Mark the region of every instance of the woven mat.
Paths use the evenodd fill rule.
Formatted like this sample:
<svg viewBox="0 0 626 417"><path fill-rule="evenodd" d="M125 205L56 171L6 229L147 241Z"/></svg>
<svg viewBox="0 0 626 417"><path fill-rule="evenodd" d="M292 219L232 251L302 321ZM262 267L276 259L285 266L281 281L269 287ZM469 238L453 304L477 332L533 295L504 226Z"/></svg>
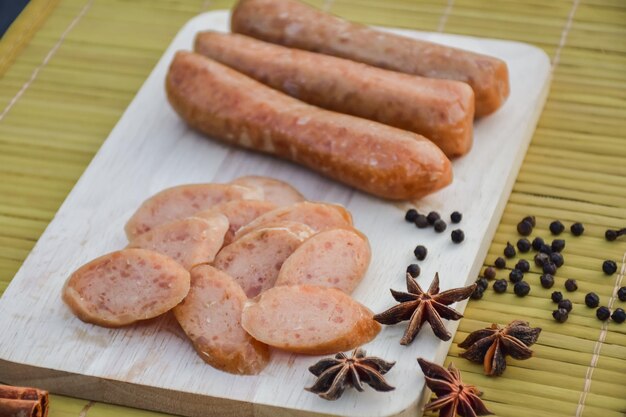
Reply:
<svg viewBox="0 0 626 417"><path fill-rule="evenodd" d="M568 224L579 220L586 226L585 235L577 239L566 233L565 266L559 270L555 289L562 289L565 278L578 279L579 291L567 295L575 304L567 324L559 324L551 319L550 291L540 288L536 272L528 278L533 292L523 299L510 294L497 295L489 288L482 300L470 302L447 358L463 370L466 382L479 385L489 408L500 416L561 416L614 417L626 415L626 324L601 323L583 303L585 293L593 290L600 295L602 304L625 307L615 296L620 280L625 285L626 241L607 243L602 236L607 227L626 226L626 3L622 0L455 0L319 0L312 3L345 17L366 23L524 41L541 47L552 57L554 77L550 96L485 263L492 264L507 242L517 240L515 225L526 214L536 214L539 232L548 238L547 224L557 218ZM59 0L58 5L0 80L0 291L4 290L53 215L183 22L203 11L231 7L232 1L170 0ZM460 349L456 346L470 331L489 325L495 317L501 323L521 317L544 329L532 360L511 362L502 378L485 378L480 367L457 357ZM146 416L159 414L53 395L51 416ZM604 258L618 261L618 273L608 278L599 270ZM26 43L9 36L0 41L0 52ZM24 27L36 27L39 14L33 12L17 21ZM505 277L509 271L498 271L499 277Z"/></svg>

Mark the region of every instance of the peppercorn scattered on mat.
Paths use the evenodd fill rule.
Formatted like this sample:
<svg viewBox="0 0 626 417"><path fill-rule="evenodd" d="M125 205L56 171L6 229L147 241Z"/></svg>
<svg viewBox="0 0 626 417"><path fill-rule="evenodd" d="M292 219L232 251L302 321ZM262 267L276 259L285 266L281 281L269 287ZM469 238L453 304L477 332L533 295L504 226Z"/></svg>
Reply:
<svg viewBox="0 0 626 417"><path fill-rule="evenodd" d="M603 238L606 228L626 227L626 4L620 0L557 0L550 2L467 0L314 0L309 2L346 18L364 23L523 41L542 47L553 60L553 81L549 98L484 265L492 265L508 242L517 242L516 224L526 215L535 215L538 221L531 238L538 235L551 240L548 224L557 218L565 224L565 265L557 272L553 289L539 286L539 270L533 265L531 253L507 260L507 270L497 270L497 278L505 278L519 258L530 259L532 267L525 279L532 285L530 295L520 298L509 288L505 294L496 294L489 285L482 298L469 303L447 358L463 371L463 381L480 386L487 407L498 416L625 416L626 406L623 377L626 372L626 323L602 322L583 304L586 292L597 292L603 305L626 308L616 297L617 287L625 284L626 237L609 243ZM181 25L199 12L232 7L232 1L210 0L165 0L122 2L111 0L61 0L29 42L20 41L24 49L10 65L0 66L0 291L4 290L42 232ZM503 324L519 318L543 329L530 360L508 360L508 368L501 377L484 377L482 366L460 358L458 344L473 330L489 326L494 319ZM50 416L156 416L161 414L52 395ZM561 290L575 305L566 323L556 323L551 314L556 307L549 298L553 290ZM46 14L26 13L15 24L36 28ZM608 277L600 269L605 258L617 261L617 273ZM583 236L573 237L568 226L578 220L586 226ZM577 279L579 290L568 294L562 287L566 278ZM0 39L0 51L10 50L17 40L13 35Z"/></svg>

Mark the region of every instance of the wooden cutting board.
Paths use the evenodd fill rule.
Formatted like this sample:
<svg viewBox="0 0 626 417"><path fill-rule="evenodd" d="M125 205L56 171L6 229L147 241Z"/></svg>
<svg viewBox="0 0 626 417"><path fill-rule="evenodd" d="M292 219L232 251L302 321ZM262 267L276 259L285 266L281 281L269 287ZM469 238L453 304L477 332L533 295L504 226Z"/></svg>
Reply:
<svg viewBox="0 0 626 417"><path fill-rule="evenodd" d="M372 265L353 296L377 313L394 304L388 288L404 289L404 270L414 259L412 252L416 244L424 244L430 250L418 282L427 287L438 270L443 290L467 284L476 278L518 171L546 97L550 78L550 60L540 49L521 43L401 30L391 30L407 36L435 41L500 57L508 62L512 93L504 108L475 124L475 144L470 154L454 161L454 184L414 204L422 212L438 210L446 220L454 209L465 215L460 225L450 225L444 234L436 234L432 228L420 230L402 220L408 204L393 204L350 189L291 163L226 146L189 130L168 105L163 88L167 68L176 49L190 49L196 31L210 29L228 31L229 13L221 10L196 16L180 31L32 251L0 301L0 380L12 384L34 385L61 394L190 416L314 415L373 416L417 415L425 381L416 362L417 356L442 363L450 344L439 341L426 327L410 347L398 343L406 325L388 326L365 348L371 354L398 362L387 377L397 390L387 393L348 391L339 401L327 402L302 389L315 381L306 369L319 359L275 351L270 365L258 376L237 376L220 372L201 362L170 315L122 329L107 329L85 324L75 318L61 300L61 289L68 275L80 265L96 257L126 245L123 224L145 198L171 185L198 182L225 182L245 174L269 175L292 183L310 199L344 204L353 214L356 226L369 237L373 252ZM452 244L449 231L460 226L467 237L461 245ZM448 330L456 331L457 322L448 322Z"/></svg>

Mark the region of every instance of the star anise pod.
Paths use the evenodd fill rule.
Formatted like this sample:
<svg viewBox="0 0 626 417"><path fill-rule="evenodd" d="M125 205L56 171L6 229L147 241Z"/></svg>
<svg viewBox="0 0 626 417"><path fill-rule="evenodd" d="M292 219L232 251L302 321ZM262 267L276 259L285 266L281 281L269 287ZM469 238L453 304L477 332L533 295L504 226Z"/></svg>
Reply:
<svg viewBox="0 0 626 417"><path fill-rule="evenodd" d="M486 407L480 398L482 394L475 385L463 384L461 379L459 370L454 367L452 363L449 365L448 369L418 357L418 362L425 376L426 384L438 398L429 402L425 407L425 411L435 411L439 410L439 417L453 417L457 416L472 417L492 414Z"/></svg>
<svg viewBox="0 0 626 417"><path fill-rule="evenodd" d="M337 400L343 393L346 387L352 386L359 391L363 391L363 382L378 391L390 391L395 389L386 382L383 376L394 366L395 362L389 362L377 357L368 357L365 350L358 348L352 352L352 356L348 358L344 353L338 353L332 358L325 358L308 368L318 378L314 385L304 389L318 395L327 400Z"/></svg>
<svg viewBox="0 0 626 417"><path fill-rule="evenodd" d="M402 292L391 289L391 293L394 299L400 303L384 312L374 316L374 320L380 323L390 325L409 320L407 328L400 342L403 346L410 344L419 332L422 325L426 322L430 324L435 335L442 340L447 341L452 337L443 324L442 318L449 320L458 320L463 317L460 313L447 306L453 303L467 298L475 291L476 283L469 286L449 290L439 293L439 277L437 273L427 292L423 291L417 282L407 273L406 280L408 292Z"/></svg>
<svg viewBox="0 0 626 417"><path fill-rule="evenodd" d="M542 329L530 327L528 322L516 320L505 327L501 327L494 323L489 327L475 331L468 335L466 339L457 346L466 349L460 356L474 362L483 363L484 367L484 374L491 376L498 376L502 374L506 368L506 356L508 355L519 360L529 359L532 355L532 350L528 347L536 342Z"/></svg>

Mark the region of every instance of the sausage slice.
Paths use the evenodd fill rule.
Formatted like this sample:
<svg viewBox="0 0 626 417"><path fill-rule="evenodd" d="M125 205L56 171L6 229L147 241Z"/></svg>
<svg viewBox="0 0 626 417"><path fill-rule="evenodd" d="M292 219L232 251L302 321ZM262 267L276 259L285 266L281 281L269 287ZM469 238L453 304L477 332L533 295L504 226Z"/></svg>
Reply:
<svg viewBox="0 0 626 417"><path fill-rule="evenodd" d="M83 321L107 327L118 327L159 316L180 303L187 294L190 286L190 276L188 271L170 257L149 250L132 248L106 254L82 266L69 277L63 289L63 299L74 313Z"/></svg>
<svg viewBox="0 0 626 417"><path fill-rule="evenodd" d="M275 287L266 291L256 298L247 302L242 312L242 327L254 338L271 346L297 353L316 355L329 354L352 349L370 341L377 335L381 328L379 324L373 320L373 312L338 289L304 285Z"/></svg>
<svg viewBox="0 0 626 417"><path fill-rule="evenodd" d="M264 193L264 199L273 203L277 206L288 206L305 200L304 196L296 189L288 183L272 178L260 176L245 176L236 179L230 183L251 187L258 187L262 189Z"/></svg>
<svg viewBox="0 0 626 417"><path fill-rule="evenodd" d="M230 373L250 375L257 374L267 365L270 355L268 346L252 338L241 326L241 313L247 298L240 286L228 275L208 265L200 265L191 270L191 288L183 302L174 308L173 312L177 320L189 338L201 358L211 366Z"/></svg>

